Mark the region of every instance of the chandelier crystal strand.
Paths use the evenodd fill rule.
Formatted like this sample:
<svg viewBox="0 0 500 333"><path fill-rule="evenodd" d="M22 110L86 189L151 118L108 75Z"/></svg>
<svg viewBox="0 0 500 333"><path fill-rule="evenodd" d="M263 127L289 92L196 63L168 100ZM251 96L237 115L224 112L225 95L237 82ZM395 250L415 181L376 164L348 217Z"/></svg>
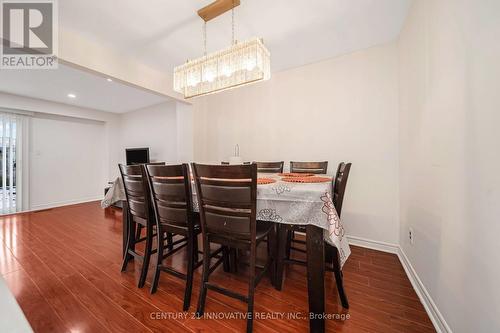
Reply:
<svg viewBox="0 0 500 333"><path fill-rule="evenodd" d="M207 27L206 22L204 22L203 29L204 48L204 56L208 55L207 54Z"/></svg>
<svg viewBox="0 0 500 333"><path fill-rule="evenodd" d="M259 38L254 38L247 41L235 44L230 47L220 51L215 52L177 67L174 70L174 90L183 94L187 98L203 95L263 80L268 80L270 77L270 56L269 52Z"/></svg>
<svg viewBox="0 0 500 333"><path fill-rule="evenodd" d="M232 45L234 45L236 43L235 38L235 21L234 10L234 6L232 9Z"/></svg>

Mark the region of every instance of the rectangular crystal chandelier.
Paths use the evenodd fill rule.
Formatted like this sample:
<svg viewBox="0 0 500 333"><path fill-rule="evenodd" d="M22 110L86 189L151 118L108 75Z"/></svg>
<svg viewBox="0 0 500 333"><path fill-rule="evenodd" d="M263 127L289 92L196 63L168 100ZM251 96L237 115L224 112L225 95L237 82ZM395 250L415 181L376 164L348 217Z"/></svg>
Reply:
<svg viewBox="0 0 500 333"><path fill-rule="evenodd" d="M204 56L195 60L191 60L180 66L174 68L174 90L183 94L185 99L213 93L232 88L256 82L270 79L271 74L270 67L270 54L260 38L254 38L243 42L238 42L227 48Z"/></svg>

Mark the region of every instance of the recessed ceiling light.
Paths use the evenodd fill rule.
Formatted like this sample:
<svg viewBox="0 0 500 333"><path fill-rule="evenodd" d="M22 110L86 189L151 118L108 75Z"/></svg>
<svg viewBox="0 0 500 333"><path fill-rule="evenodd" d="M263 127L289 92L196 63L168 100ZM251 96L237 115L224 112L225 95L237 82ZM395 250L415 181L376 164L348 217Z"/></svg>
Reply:
<svg viewBox="0 0 500 333"><path fill-rule="evenodd" d="M72 99L76 98L76 95L72 93L70 93L66 96L69 98L73 98Z"/></svg>
<svg viewBox="0 0 500 333"><path fill-rule="evenodd" d="M108 83L109 82L113 82L114 81L110 78L107 78Z"/></svg>

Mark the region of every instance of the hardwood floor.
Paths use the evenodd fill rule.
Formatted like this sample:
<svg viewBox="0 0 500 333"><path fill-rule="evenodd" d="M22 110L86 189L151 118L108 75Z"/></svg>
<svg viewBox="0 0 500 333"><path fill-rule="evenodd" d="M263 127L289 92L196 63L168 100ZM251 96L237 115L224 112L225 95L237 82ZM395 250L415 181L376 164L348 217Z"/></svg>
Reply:
<svg viewBox="0 0 500 333"><path fill-rule="evenodd" d="M15 296L35 332L245 332L246 321L234 316L247 310L244 303L209 291L206 306L206 315L212 315L218 319L191 319L197 303L201 270L197 268L190 313L182 313L184 282L167 274L162 274L157 294L149 294L152 268L143 290L136 287L140 272L131 262L126 273L120 273L122 228L120 210L102 210L97 202L93 202L37 212L0 217L0 272ZM395 255L352 246L352 254L344 268L344 281L351 308L347 311L341 308L332 272L328 272L326 277L327 313L344 315L344 319L327 320L326 327L328 332L436 332ZM255 310L262 318L255 317L254 332L308 332L308 319L268 319L284 313L299 314L305 318L308 309L305 266L287 266L283 289L280 293L272 287L268 279L264 278L256 289ZM213 280L239 292L246 291L245 267L241 266L237 274L225 274L220 266L213 274ZM182 267L185 253L180 252L170 259L174 265ZM221 318L223 313L231 315Z"/></svg>

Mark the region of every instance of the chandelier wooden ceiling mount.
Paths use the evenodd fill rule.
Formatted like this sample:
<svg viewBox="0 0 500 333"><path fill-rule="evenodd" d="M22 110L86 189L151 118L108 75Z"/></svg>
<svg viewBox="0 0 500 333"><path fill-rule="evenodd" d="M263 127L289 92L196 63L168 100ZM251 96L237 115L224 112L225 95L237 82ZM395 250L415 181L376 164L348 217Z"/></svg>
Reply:
<svg viewBox="0 0 500 333"><path fill-rule="evenodd" d="M240 0L218 0L204 7L197 12L200 17L206 22L211 20L240 5Z"/></svg>

